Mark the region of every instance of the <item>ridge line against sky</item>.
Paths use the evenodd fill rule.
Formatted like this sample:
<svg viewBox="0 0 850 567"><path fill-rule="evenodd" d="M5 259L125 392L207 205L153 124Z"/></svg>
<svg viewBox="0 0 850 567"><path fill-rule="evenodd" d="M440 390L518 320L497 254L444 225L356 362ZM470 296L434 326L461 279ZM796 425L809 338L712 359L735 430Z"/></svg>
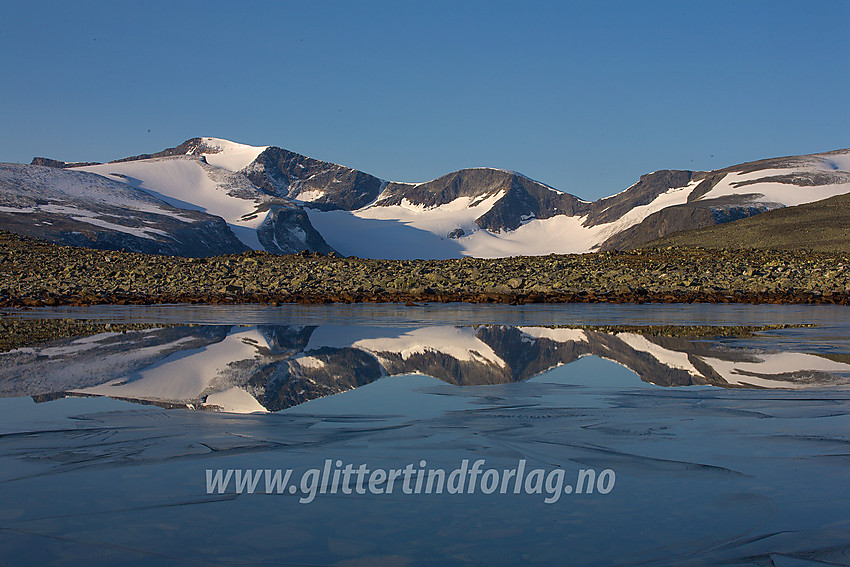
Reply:
<svg viewBox="0 0 850 567"><path fill-rule="evenodd" d="M161 150L196 136L213 136L253 145L273 145L397 181L423 182L462 168L487 166L515 171L590 201L613 194L633 184L641 174L660 169L709 170L764 158L829 151L850 146L850 68L845 61L850 49L850 2L607 2L585 3L429 2L424 5L391 2L225 3L37 2L4 4L0 32L0 69L5 85L0 91L0 161L27 162L36 155L71 161L104 161Z"/></svg>

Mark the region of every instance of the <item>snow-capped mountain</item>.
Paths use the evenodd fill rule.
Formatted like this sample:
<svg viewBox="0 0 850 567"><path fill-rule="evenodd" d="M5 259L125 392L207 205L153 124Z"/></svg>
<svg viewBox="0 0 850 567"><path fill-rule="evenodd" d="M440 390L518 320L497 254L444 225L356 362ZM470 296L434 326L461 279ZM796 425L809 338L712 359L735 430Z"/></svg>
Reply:
<svg viewBox="0 0 850 567"><path fill-rule="evenodd" d="M250 146L216 138L193 138L173 148L103 164L70 164L39 157L32 162L69 172L88 172L124 186L132 195L155 199L160 205L219 217L243 247L286 253L308 250L378 258L407 258L494 257L633 248L674 232L719 224L775 209L818 201L850 192L850 150L763 160L708 172L665 170L643 175L636 184L612 196L591 203L514 172L489 168L464 169L424 183L391 182L351 168L318 160L273 146ZM85 179L56 176L64 186L82 183L75 192L84 199ZM65 234L78 231L79 215L66 215ZM16 223L4 217L1 227L18 232L23 216ZM25 186L28 167L19 165L18 183ZM103 231L113 230L102 217L97 221ZM42 237L57 240L56 231L45 231ZM2 202L2 206L15 210L14 204ZM26 233L39 236L37 227Z"/></svg>
<svg viewBox="0 0 850 567"><path fill-rule="evenodd" d="M325 253L333 250L312 226L303 208L293 200L276 196L257 188L241 170L253 162L264 149L213 138L194 138L178 146L155 154L129 157L108 164L86 163L67 163L46 158L35 158L30 165L0 164L0 228L60 243L102 248L188 256L207 256L255 249L278 253L296 253L306 249Z"/></svg>
<svg viewBox="0 0 850 567"><path fill-rule="evenodd" d="M830 153L760 161L711 172L660 171L642 176L636 184L611 197L589 203L513 172L483 168L462 170L423 184L387 183L371 204L354 209L306 206L312 222L330 244L344 254L384 258L422 258L470 256L487 257L557 253L581 253L596 250L633 248L674 232L719 224L778 208L813 202L850 192L850 149ZM309 198L321 198L314 191Z"/></svg>
<svg viewBox="0 0 850 567"><path fill-rule="evenodd" d="M254 185L242 171L256 160L267 148L244 145L215 138L194 138L176 147L148 156L138 156L106 164L88 165L74 168L128 184L179 208L199 210L222 218L233 233L247 248L278 253L294 253L306 249L313 251L328 252L332 250L312 226L302 208L292 201L266 192Z"/></svg>

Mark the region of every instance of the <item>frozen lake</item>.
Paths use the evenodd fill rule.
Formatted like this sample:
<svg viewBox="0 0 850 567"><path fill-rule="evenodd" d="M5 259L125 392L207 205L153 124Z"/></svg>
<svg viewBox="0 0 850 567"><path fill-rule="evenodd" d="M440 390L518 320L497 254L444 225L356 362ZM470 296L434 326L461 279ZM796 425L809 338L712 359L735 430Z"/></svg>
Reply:
<svg viewBox="0 0 850 567"><path fill-rule="evenodd" d="M850 390L850 325L847 308L796 306L650 305L485 306L479 305L333 305L329 306L131 307L36 309L10 314L30 318L62 317L171 324L164 328L70 339L0 354L0 557L10 564L317 565L571 564L576 565L850 565ZM773 325L814 325L717 338L703 334L649 332L658 326Z"/></svg>

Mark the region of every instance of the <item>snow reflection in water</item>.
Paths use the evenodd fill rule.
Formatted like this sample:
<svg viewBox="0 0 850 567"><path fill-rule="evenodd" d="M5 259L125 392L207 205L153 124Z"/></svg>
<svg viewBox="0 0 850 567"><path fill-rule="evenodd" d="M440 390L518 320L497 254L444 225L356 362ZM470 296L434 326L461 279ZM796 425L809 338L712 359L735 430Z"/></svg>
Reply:
<svg viewBox="0 0 850 567"><path fill-rule="evenodd" d="M589 328L490 325L405 328L392 327L259 325L189 325L72 339L0 354L0 395L54 399L67 395L97 395L159 404L242 413L277 411L317 398L350 390L389 376L423 374L457 386L486 385L521 382L589 356L610 360L635 373L644 382L661 386L711 385L725 387L799 388L850 383L850 365L836 356L771 350L770 337L762 337L763 348L733 348L734 341L720 345L710 340L673 337L634 329L606 332Z"/></svg>

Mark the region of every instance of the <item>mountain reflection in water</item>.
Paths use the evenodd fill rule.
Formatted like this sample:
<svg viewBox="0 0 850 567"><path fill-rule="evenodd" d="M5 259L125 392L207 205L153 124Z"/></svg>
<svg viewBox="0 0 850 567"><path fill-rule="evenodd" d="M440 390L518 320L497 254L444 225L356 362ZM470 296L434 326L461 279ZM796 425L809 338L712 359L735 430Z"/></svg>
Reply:
<svg viewBox="0 0 850 567"><path fill-rule="evenodd" d="M738 347L710 340L655 335L642 332L605 332L588 328L532 327L494 325L462 326L433 326L410 329L342 326L226 325L183 325L123 333L105 333L0 353L0 397L33 396L38 402L69 396L104 396L170 407L184 407L246 413L282 410L314 399L357 388L387 376L419 373L454 385L468 386L520 382L590 355L612 361L636 373L642 381L659 386L709 385L723 387L798 388L850 383L850 366L842 357Z"/></svg>

